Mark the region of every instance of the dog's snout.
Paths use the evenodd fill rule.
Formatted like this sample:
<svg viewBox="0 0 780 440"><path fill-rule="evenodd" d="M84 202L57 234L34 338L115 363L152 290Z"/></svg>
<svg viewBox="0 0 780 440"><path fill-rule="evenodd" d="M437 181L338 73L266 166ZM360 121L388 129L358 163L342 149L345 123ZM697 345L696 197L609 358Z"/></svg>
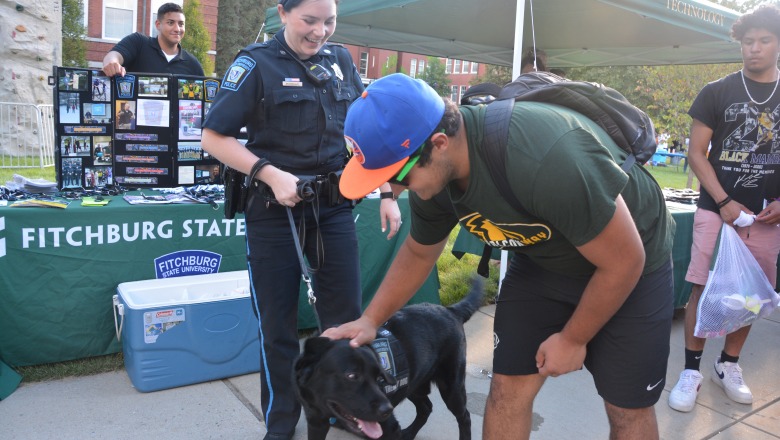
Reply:
<svg viewBox="0 0 780 440"><path fill-rule="evenodd" d="M392 405L389 400L385 400L384 402L380 402L375 412L380 418L381 420L385 420L391 416L392 416L394 407Z"/></svg>

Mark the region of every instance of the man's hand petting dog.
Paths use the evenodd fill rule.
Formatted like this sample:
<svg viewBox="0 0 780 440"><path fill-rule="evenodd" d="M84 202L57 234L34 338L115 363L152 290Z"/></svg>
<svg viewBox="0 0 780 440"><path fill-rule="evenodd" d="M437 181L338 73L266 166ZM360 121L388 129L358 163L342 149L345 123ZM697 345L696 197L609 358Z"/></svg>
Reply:
<svg viewBox="0 0 780 440"><path fill-rule="evenodd" d="M366 317L362 317L354 321L343 324L340 326L327 329L322 333L322 336L333 340L344 339L349 339L349 345L355 348L369 343L375 339L378 326L373 324Z"/></svg>
<svg viewBox="0 0 780 440"><path fill-rule="evenodd" d="M302 353L295 362L293 372L293 386L307 418L308 440L324 440L331 426L341 428L361 437L384 440L397 439L413 439L424 425L432 412L433 405L429 397L432 383L436 385L444 402L457 421L460 440L471 440L471 418L466 406L465 372L466 368L466 338L462 325L481 307L483 295L483 281L475 276L471 291L460 303L447 307L430 304L418 304L405 307L398 311L379 330L368 320L362 318L322 334L340 339L331 339L323 336L306 339ZM406 398L414 404L417 416L409 426L402 430L392 410ZM372 345L361 345L373 340Z"/></svg>

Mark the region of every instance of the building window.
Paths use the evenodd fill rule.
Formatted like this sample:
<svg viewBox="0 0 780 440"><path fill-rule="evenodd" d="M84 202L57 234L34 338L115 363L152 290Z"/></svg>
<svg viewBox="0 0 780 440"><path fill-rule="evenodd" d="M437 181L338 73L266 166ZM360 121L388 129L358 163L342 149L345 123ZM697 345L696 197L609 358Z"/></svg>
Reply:
<svg viewBox="0 0 780 440"><path fill-rule="evenodd" d="M151 14L150 29L149 35L153 38L156 38L158 35L158 31L156 27L157 16L157 12L156 11ZM186 25L186 20L185 22L185 27Z"/></svg>
<svg viewBox="0 0 780 440"><path fill-rule="evenodd" d="M413 77L411 78L416 78L417 66L417 60L415 59L411 59L411 64L409 76Z"/></svg>
<svg viewBox="0 0 780 440"><path fill-rule="evenodd" d="M148 36L149 34L152 38L157 37L158 33L156 28L157 12L160 6L161 6L165 3L171 2L183 7L183 0L175 0L171 1L165 0L152 0L150 4L150 10L152 11L150 19ZM185 30L186 28L186 21L185 23Z"/></svg>
<svg viewBox="0 0 780 440"><path fill-rule="evenodd" d="M420 61L419 59L417 70L418 75L422 75L424 71L425 67L425 60L421 59Z"/></svg>
<svg viewBox="0 0 780 440"><path fill-rule="evenodd" d="M458 95L458 86L454 85L452 86L451 87L451 95L450 97L453 102L457 103L459 102Z"/></svg>
<svg viewBox="0 0 780 440"><path fill-rule="evenodd" d="M479 63L473 62L471 64L471 73L473 74L477 74L478 72L479 67Z"/></svg>
<svg viewBox="0 0 780 440"><path fill-rule="evenodd" d="M466 92L469 87L468 85L463 85L461 86L460 87L460 97L464 96Z"/></svg>
<svg viewBox="0 0 780 440"><path fill-rule="evenodd" d="M137 2L130 0L105 0L103 4L104 8L103 33L103 38L119 40L125 36L135 31L136 13Z"/></svg>
<svg viewBox="0 0 780 440"><path fill-rule="evenodd" d="M452 59L449 59L449 57L446 61L445 73L448 74L452 73Z"/></svg>
<svg viewBox="0 0 780 440"><path fill-rule="evenodd" d="M359 74L362 78L366 78L367 76L368 62L368 52L361 52L360 55L360 59Z"/></svg>
<svg viewBox="0 0 780 440"><path fill-rule="evenodd" d="M83 25L86 31L88 36L89 32L89 23L88 19L89 5L88 1L84 1L82 5L82 10L83 14L82 17L83 21Z"/></svg>
<svg viewBox="0 0 780 440"><path fill-rule="evenodd" d="M460 66L461 60L457 59L455 59L454 62L452 74L459 74L460 72Z"/></svg>
<svg viewBox="0 0 780 440"><path fill-rule="evenodd" d="M463 62L462 69L462 73L464 74L468 74L469 72L469 70L470 62L465 60Z"/></svg>

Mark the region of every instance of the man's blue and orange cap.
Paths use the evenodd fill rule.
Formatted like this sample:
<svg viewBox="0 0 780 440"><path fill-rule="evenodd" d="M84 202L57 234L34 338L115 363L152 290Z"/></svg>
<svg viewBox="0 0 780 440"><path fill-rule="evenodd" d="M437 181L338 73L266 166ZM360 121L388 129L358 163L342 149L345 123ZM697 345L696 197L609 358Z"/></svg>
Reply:
<svg viewBox="0 0 780 440"><path fill-rule="evenodd" d="M412 78L403 74L397 73L379 79L368 86L361 96L352 103L347 113L344 132L347 144L353 151L353 156L346 166L340 181L340 191L347 199L360 199L380 186L397 174L406 163L411 155L428 139L439 124L444 113L444 103L441 97L422 80Z"/></svg>

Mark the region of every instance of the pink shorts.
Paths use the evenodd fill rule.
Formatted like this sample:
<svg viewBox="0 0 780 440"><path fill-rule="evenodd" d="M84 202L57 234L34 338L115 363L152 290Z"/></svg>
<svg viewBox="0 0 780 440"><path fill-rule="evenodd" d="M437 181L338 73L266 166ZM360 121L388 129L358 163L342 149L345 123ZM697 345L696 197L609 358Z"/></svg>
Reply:
<svg viewBox="0 0 780 440"><path fill-rule="evenodd" d="M691 257L685 280L694 284L705 285L708 277L712 257L719 233L723 223L721 216L717 213L703 209L697 209L694 216ZM749 227L736 228L737 232L760 265L772 286L776 286L778 253L780 252L780 227L767 225L756 222Z"/></svg>

